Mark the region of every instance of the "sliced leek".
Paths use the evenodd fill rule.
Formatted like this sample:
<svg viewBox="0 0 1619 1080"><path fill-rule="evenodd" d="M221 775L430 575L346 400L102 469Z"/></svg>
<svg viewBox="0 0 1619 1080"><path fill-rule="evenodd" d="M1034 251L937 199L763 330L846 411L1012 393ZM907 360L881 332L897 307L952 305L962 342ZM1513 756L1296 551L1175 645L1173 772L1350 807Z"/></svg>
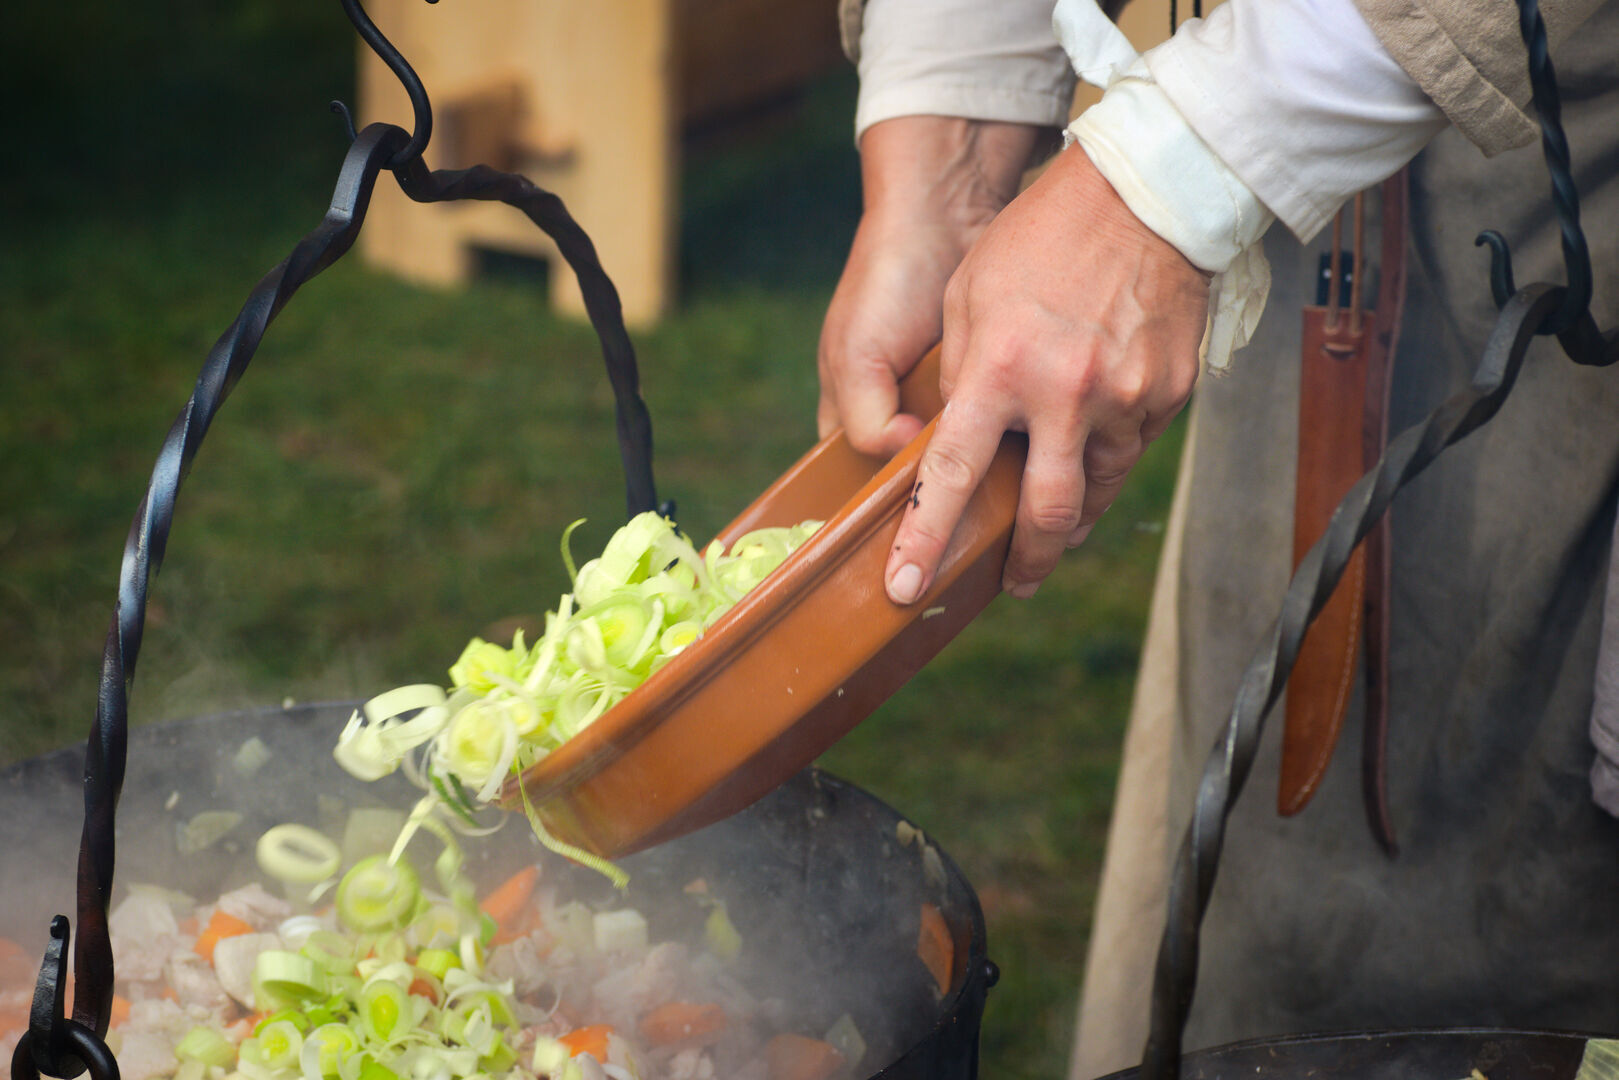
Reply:
<svg viewBox="0 0 1619 1080"><path fill-rule="evenodd" d="M569 543L578 521L563 533L562 556L572 587L545 619L545 632L531 646L519 631L509 647L474 637L449 669L450 689L409 685L371 699L340 734L334 756L353 776L377 780L401 768L428 793L421 807L465 830L479 827L474 813L496 798L509 779L552 752L593 723L667 661L684 650L821 527L818 521L748 532L726 551L716 542L700 553L668 520L652 512L640 514L614 533L599 557L576 567ZM606 864L555 840L525 800L525 814L540 841L552 850L602 870ZM406 824L395 854L426 821L419 811Z"/></svg>

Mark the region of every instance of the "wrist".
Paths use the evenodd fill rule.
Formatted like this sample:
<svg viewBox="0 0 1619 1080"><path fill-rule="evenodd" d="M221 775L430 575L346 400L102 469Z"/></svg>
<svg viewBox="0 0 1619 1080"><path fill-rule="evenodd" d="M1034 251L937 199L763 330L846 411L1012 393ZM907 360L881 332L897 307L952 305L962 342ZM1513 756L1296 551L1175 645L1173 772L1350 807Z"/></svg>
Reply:
<svg viewBox="0 0 1619 1080"><path fill-rule="evenodd" d="M952 229L974 235L1016 195L1024 172L1039 143L1042 129L1034 125L938 116L904 116L880 122L862 133L860 146L865 218L876 224L914 229L919 226Z"/></svg>
<svg viewBox="0 0 1619 1080"><path fill-rule="evenodd" d="M1142 222L1205 271L1221 272L1261 237L1275 218L1257 196L1192 129L1176 107L1138 63L1108 89L1101 100L1067 129L1132 212Z"/></svg>

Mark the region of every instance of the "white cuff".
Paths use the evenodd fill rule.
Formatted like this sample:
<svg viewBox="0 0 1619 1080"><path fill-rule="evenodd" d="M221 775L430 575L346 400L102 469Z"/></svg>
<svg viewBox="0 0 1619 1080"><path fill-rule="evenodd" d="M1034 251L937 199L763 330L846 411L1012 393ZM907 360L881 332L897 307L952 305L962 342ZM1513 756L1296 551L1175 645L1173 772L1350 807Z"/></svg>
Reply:
<svg viewBox="0 0 1619 1080"><path fill-rule="evenodd" d="M1239 179L1193 130L1139 60L1108 88L1102 100L1068 126L1069 140L1078 142L1137 217L1204 271L1222 272L1267 230L1275 218L1249 187Z"/></svg>
<svg viewBox="0 0 1619 1080"><path fill-rule="evenodd" d="M1268 296L1271 275L1259 240L1275 218L1257 196L1192 129L1123 36L1091 0L1059 0L1053 25L1079 77L1106 89L1103 99L1067 127L1067 142L1078 142L1134 215L1201 269L1215 273L1210 292L1210 322L1203 341L1206 364L1216 372L1228 367L1232 353L1250 340Z"/></svg>
<svg viewBox="0 0 1619 1080"><path fill-rule="evenodd" d="M1348 197L1389 177L1408 161L1449 121L1379 42L1350 0L1229 0L1204 19L1187 21L1172 38L1143 56L1153 78L1185 120L1212 149L1301 240L1309 241L1329 221Z"/></svg>

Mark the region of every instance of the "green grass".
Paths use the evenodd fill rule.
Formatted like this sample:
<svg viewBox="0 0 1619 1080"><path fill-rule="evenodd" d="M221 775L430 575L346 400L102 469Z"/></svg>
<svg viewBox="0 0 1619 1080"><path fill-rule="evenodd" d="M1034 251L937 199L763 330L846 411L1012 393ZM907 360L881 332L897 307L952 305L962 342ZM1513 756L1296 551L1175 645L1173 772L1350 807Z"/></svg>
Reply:
<svg viewBox="0 0 1619 1080"><path fill-rule="evenodd" d="M335 5L245 3L229 10L173 0L160 11L92 3L100 33L80 42L35 4L0 62L7 90L27 86L37 107L18 118L20 158L2 181L0 283L0 697L6 702L0 760L13 761L81 738L88 725L124 535L160 442L209 348L255 281L320 217L343 148L324 99L348 92L350 47ZM183 491L132 697L136 723L281 700L358 697L403 681L440 678L469 635L500 619L543 611L565 586L556 541L569 520L589 516L580 549L603 539L623 507L608 393L589 328L550 316L535 280L500 272L461 292L426 292L369 271L351 257L308 285L283 312L209 436ZM923 672L824 761L921 823L962 864L983 898L1002 982L990 995L982 1052L987 1076L1050 1077L1063 1071L1123 725L1180 432L1178 427L1150 451L1118 505L1031 602L999 601ZM693 147L683 182L682 303L671 319L636 339L656 435L658 481L694 537L710 534L813 441L815 335L859 208L857 163L848 137L852 79L838 72L769 125Z"/></svg>

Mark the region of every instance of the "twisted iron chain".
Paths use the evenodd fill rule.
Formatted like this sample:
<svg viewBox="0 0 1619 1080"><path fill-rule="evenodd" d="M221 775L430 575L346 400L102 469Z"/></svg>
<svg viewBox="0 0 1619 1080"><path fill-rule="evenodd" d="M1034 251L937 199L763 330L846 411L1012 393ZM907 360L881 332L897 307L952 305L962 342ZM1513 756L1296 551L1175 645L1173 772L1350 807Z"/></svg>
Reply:
<svg viewBox="0 0 1619 1080"><path fill-rule="evenodd" d="M1227 820L1253 764L1266 716L1282 694L1308 624L1325 604L1344 573L1350 554L1387 508L1397 490L1429 466L1441 452L1492 418L1509 392L1539 326L1563 300L1563 288L1534 283L1512 297L1499 316L1471 385L1392 441L1379 464L1357 482L1338 507L1321 539L1307 553L1290 583L1279 616L1244 673L1232 711L1199 781L1192 821L1179 852L1170 885L1169 915L1156 966L1150 1031L1141 1071L1148 1080L1170 1080L1178 1075L1182 1033L1196 982L1201 921L1213 888Z"/></svg>
<svg viewBox="0 0 1619 1080"><path fill-rule="evenodd" d="M409 196L422 203L471 198L502 201L520 208L551 237L579 278L589 317L599 336L618 406L618 432L630 514L657 507L672 515L672 504L658 505L652 479L650 416L639 394L638 372L618 296L590 241L558 198L521 177L482 167L459 173L429 173L420 156L431 131L431 112L424 88L410 67L353 0L341 2L360 34L404 82L415 112L415 131L377 123L356 134L347 109L334 102L352 137L327 213L282 262L257 283L234 320L210 351L191 394L167 434L125 542L115 609L104 650L96 714L87 742L84 782L85 814L78 863L78 933L74 949L76 987L71 1020L62 1014L68 920L60 915L53 925L53 944L40 973L29 1031L13 1055L13 1080L36 1080L41 1073L72 1079L89 1067L96 1080L117 1080L117 1066L103 1041L111 1013L114 966L107 924L116 861L115 820L127 755L128 697L140 653L151 582L161 567L181 485L219 408L242 375L269 326L298 288L348 252L357 236L379 173L389 167Z"/></svg>
<svg viewBox="0 0 1619 1080"><path fill-rule="evenodd" d="M1302 560L1289 585L1279 616L1245 671L1229 719L1200 779L1191 823L1179 851L1170 887L1168 917L1157 960L1148 1038L1140 1071L1147 1080L1170 1080L1178 1075L1182 1034L1195 990L1201 922L1212 892L1228 818L1255 759L1266 715L1282 694L1307 628L1341 579L1352 552L1386 510L1396 491L1430 464L1445 449L1490 419L1508 394L1534 335L1554 333L1571 360L1601 366L1619 361L1619 330L1599 331L1588 308L1593 290L1589 251L1579 220L1579 202L1544 23L1535 0L1519 0L1520 30L1526 46L1531 84L1564 252L1568 287L1537 284L1516 290L1507 240L1492 229L1476 240L1491 249L1490 286L1500 311L1471 386L1442 404L1421 424L1391 441L1381 461L1344 497L1323 535Z"/></svg>
<svg viewBox="0 0 1619 1080"><path fill-rule="evenodd" d="M1568 284L1563 302L1541 331L1556 335L1567 331L1588 308L1592 293L1591 266L1588 245L1580 224L1579 194L1573 178L1570 148L1561 123L1561 102L1549 49L1545 25L1537 0L1519 0L1520 30L1526 45L1533 103L1540 120L1542 148L1551 183L1553 203L1558 216Z"/></svg>

